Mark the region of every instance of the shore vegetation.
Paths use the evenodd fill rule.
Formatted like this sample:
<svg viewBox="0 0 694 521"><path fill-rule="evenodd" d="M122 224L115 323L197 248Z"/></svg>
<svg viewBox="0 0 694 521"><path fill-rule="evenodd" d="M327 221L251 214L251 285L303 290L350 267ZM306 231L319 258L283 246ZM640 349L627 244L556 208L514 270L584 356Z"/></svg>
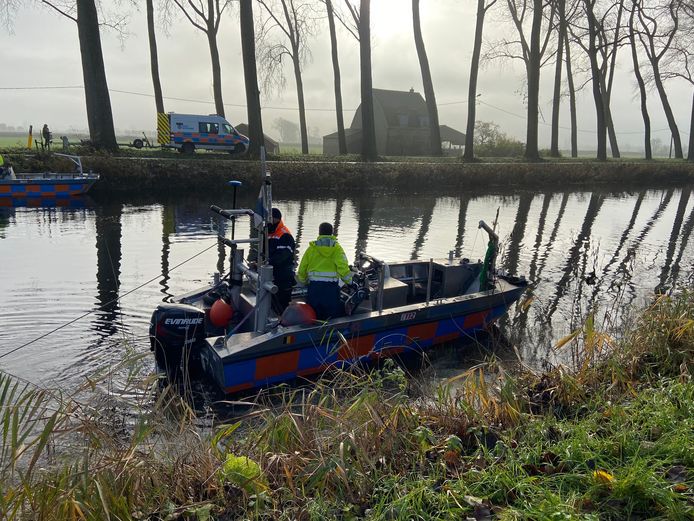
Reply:
<svg viewBox="0 0 694 521"><path fill-rule="evenodd" d="M6 374L0 376L0 518L7 519L123 520L128 519L343 519L403 520L416 519L538 520L543 519L694 519L694 294L686 294L658 297L619 338L606 334L589 315L581 327L557 343L555 350L570 350L570 363L538 372L519 364L510 368L493 358L434 388L422 387L391 362L372 372L333 372L317 382L299 388L281 387L247 400L224 404L237 410L232 420L219 421L195 411L171 388L153 394L157 377L147 376L143 355L134 354L72 392L41 389Z"/></svg>

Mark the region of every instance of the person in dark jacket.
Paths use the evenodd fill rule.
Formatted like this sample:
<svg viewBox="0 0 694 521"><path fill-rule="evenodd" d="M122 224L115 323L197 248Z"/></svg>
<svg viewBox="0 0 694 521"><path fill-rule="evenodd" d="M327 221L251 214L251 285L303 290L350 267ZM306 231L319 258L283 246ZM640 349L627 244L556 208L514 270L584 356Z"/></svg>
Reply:
<svg viewBox="0 0 694 521"><path fill-rule="evenodd" d="M278 289L278 293L273 296L272 308L279 317L290 303L292 290L296 283L294 273L295 251L295 241L289 229L284 223L279 209L273 207L271 215L272 219L268 227L269 262L273 267L274 282Z"/></svg>
<svg viewBox="0 0 694 521"><path fill-rule="evenodd" d="M47 124L44 124L42 131L43 140L44 142L44 146L50 150L50 147L52 139L52 135Z"/></svg>

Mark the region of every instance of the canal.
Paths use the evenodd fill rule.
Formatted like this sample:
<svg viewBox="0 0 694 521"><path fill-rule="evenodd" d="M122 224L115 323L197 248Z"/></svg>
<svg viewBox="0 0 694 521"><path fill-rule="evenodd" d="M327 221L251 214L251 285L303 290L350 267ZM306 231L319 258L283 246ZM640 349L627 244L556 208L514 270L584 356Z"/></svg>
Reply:
<svg viewBox="0 0 694 521"><path fill-rule="evenodd" d="M690 187L680 188L626 191L470 192L447 194L384 193L342 197L335 195L275 198L301 250L316 236L319 222L334 222L339 240L351 259L358 250L386 260L446 257L450 251L476 260L484 255L487 236L477 228L480 218L491 224L499 210L497 229L501 239L500 266L512 274L524 275L533 282L530 300L513 308L500 327L516 345L527 363L536 367L561 358L551 346L579 325L590 309L615 332L656 293L691 286L694 273L694 246L690 237L694 226L694 201ZM20 346L28 345L0 359L0 369L38 384L71 388L93 373L118 362L126 352L149 352L148 323L153 308L160 302L208 282L215 272L228 266L227 252L216 243L217 233L230 234L229 224L208 211L209 204L231 207L231 192L213 194L210 198L178 197L165 200L111 199L80 199L74 207L0 207L0 356ZM475 353L455 345L434 361L433 371L444 377L458 373ZM241 193L240 204L255 206L255 194ZM237 224L237 236L246 236L251 226L247 221Z"/></svg>

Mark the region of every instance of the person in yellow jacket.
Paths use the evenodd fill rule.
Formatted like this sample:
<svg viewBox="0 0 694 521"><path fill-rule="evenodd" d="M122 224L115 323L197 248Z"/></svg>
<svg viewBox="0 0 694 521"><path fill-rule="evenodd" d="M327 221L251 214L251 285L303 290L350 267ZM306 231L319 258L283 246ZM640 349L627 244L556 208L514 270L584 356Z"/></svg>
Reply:
<svg viewBox="0 0 694 521"><path fill-rule="evenodd" d="M308 304L312 306L318 319L323 320L344 315L344 307L340 299L339 284L351 282L352 276L344 251L333 232L332 224L323 222L319 227L319 236L315 241L311 241L300 263L296 278L302 284L308 284Z"/></svg>

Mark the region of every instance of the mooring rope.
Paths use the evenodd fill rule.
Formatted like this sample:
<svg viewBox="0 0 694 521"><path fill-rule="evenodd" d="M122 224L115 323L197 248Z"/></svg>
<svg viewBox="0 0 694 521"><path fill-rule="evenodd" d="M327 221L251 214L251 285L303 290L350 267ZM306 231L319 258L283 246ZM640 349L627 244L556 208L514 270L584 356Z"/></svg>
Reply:
<svg viewBox="0 0 694 521"><path fill-rule="evenodd" d="M102 310L108 306L119 301L123 298L159 279L161 274L158 275L110 301L79 316L23 344L0 355L1 359L22 349L60 330L98 311ZM169 272L173 271L183 265L208 251L218 245L218 241L216 239L213 244L185 260L169 269Z"/></svg>

